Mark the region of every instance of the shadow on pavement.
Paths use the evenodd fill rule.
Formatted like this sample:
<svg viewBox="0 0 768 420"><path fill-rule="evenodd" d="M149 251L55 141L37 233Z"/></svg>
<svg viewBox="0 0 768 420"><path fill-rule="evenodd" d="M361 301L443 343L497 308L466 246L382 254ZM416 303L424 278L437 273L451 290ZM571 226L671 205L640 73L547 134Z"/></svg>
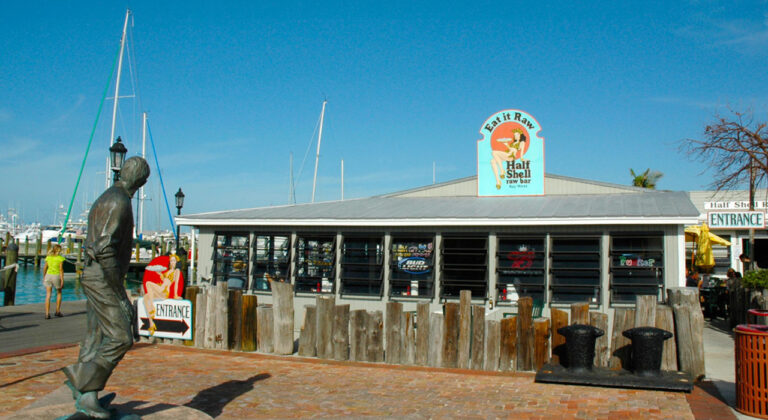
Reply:
<svg viewBox="0 0 768 420"><path fill-rule="evenodd" d="M698 382L695 386L699 388L711 396L717 399L723 403L729 406L729 403L723 396L717 388L716 383L727 384L733 387L732 383L719 380L707 380Z"/></svg>
<svg viewBox="0 0 768 420"><path fill-rule="evenodd" d="M202 411L214 418L220 415L227 404L241 395L251 391L255 382L270 378L271 375L263 373L251 377L245 380L231 380L201 391L189 402L183 405L187 407Z"/></svg>
<svg viewBox="0 0 768 420"><path fill-rule="evenodd" d="M713 329L727 334L732 337L733 333L732 329L729 325L729 321L726 319L716 318L706 319L705 324Z"/></svg>
<svg viewBox="0 0 768 420"><path fill-rule="evenodd" d="M32 312L20 312L18 313L11 313L0 316L0 320L4 320L4 319L16 317L21 316L33 315L36 313Z"/></svg>
<svg viewBox="0 0 768 420"><path fill-rule="evenodd" d="M156 413L163 411L169 410L175 407L174 405L162 403L154 403L146 407L138 408L148 403L146 402L147 401L134 400L124 403L110 405L110 408L114 408L119 412L135 414L141 417Z"/></svg>
<svg viewBox="0 0 768 420"><path fill-rule="evenodd" d="M26 325L11 327L5 328L7 327L0 326L0 333L13 331L20 330L28 328L32 328L37 326L40 324L32 324L30 325Z"/></svg>

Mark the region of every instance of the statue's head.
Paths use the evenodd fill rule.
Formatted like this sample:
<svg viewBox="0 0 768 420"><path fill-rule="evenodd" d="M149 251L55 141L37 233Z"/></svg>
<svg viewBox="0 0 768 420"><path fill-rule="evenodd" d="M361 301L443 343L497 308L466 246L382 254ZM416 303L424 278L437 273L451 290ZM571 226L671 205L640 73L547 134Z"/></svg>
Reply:
<svg viewBox="0 0 768 420"><path fill-rule="evenodd" d="M126 160L120 172L120 181L128 191L131 197L139 188L145 184L150 174L150 168L146 160L141 157L135 156Z"/></svg>

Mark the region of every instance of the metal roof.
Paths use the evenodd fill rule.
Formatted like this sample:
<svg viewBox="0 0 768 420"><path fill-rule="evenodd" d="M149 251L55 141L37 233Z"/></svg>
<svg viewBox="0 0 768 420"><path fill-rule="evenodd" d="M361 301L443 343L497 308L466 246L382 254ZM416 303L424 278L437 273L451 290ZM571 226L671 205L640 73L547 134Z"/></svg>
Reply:
<svg viewBox="0 0 768 420"><path fill-rule="evenodd" d="M470 226L493 225L612 224L695 224L699 213L685 192L649 191L644 193L626 193L521 197L402 197L380 196L368 198L328 202L267 207L184 215L176 218L179 225L206 226L249 226L260 225L315 226L339 225L346 226L396 226L465 225Z"/></svg>

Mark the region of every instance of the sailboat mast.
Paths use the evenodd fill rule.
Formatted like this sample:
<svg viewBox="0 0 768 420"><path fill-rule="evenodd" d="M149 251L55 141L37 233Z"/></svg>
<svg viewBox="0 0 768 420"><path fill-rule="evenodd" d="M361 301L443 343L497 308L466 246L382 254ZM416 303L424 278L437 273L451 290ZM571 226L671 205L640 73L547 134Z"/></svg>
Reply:
<svg viewBox="0 0 768 420"><path fill-rule="evenodd" d="M120 52L119 57L115 88L113 111L110 137L108 146L111 146L115 139L115 134L116 118L118 103L121 74L121 70L123 61L123 56L126 38L128 21L130 16L130 9L127 9L124 24L121 40ZM107 159L106 170L106 180L105 184L107 188L110 186L110 160L108 155Z"/></svg>
<svg viewBox="0 0 768 420"><path fill-rule="evenodd" d="M322 106L319 129L317 150L316 155L315 167L314 170L313 185L311 202L314 203L315 199L316 184L317 178L317 173L319 161L321 141L322 139L323 124L324 118L324 113L327 102L327 100L324 100Z"/></svg>
<svg viewBox="0 0 768 420"><path fill-rule="evenodd" d="M139 219L138 228L138 235L142 235L143 231L144 207L145 196L144 193L144 185L139 190L138 201L139 199L139 206L138 215ZM141 154L142 158L146 159L146 143L147 121L147 113L143 111L142 118L142 152Z"/></svg>

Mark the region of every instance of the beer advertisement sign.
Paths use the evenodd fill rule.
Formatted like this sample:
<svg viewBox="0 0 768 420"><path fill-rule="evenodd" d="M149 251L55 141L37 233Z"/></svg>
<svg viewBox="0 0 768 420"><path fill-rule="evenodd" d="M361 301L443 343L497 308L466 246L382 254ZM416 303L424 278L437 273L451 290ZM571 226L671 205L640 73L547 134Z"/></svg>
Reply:
<svg viewBox="0 0 768 420"><path fill-rule="evenodd" d="M521 110L508 109L495 113L482 124L480 134L484 137L477 142L478 196L509 196L544 195L544 139L538 135L541 129L540 125L532 116Z"/></svg>

